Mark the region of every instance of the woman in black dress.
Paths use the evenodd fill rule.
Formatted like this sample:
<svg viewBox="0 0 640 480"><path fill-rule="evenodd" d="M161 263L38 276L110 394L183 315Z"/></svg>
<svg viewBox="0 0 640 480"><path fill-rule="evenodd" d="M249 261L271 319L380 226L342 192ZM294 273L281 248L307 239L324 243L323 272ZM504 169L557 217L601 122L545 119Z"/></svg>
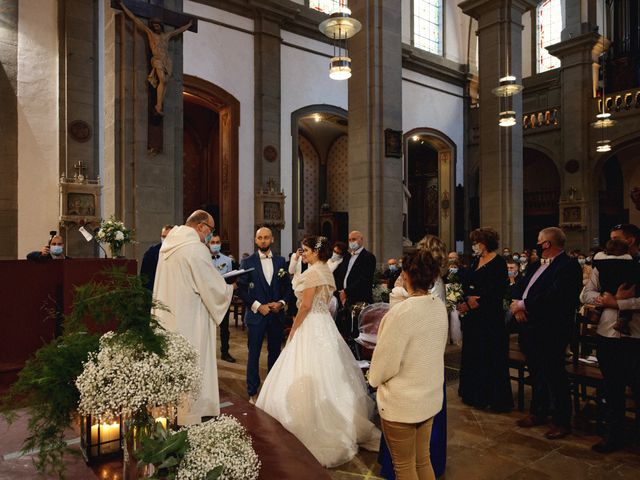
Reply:
<svg viewBox="0 0 640 480"><path fill-rule="evenodd" d="M459 392L464 404L480 408L489 408L495 411L504 412L511 410L513 403L509 374L508 361L509 339L504 319L503 300L508 281L506 261L494 251L498 248L499 235L495 230L490 228L481 228L471 232L470 237L475 258L462 281L465 301L457 306L460 313L463 337Z"/></svg>

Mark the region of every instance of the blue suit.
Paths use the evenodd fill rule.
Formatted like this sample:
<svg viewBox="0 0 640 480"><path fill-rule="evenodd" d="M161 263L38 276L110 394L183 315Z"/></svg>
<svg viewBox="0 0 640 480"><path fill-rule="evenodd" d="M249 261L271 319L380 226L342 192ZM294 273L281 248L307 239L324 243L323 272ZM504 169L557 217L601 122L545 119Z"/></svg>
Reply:
<svg viewBox="0 0 640 480"><path fill-rule="evenodd" d="M259 255L257 252L241 262L241 269L255 268L251 273L239 276L237 294L246 305L245 321L248 331L248 346L249 352L247 364L247 390L250 397L256 395L260 385L259 366L259 359L265 334L267 338L268 360L268 370L272 367L279 355L284 335L284 321L286 304L291 294L291 285L284 257L273 255L273 276L270 284L266 281ZM283 308L276 314L270 313L264 316L251 310L255 301L264 304L280 301L284 302Z"/></svg>

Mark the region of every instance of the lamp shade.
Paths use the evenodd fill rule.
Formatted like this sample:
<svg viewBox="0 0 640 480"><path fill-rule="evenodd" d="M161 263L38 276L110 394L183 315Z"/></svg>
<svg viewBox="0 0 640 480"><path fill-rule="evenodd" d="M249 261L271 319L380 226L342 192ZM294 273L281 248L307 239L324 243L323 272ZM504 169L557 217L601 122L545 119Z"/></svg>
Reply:
<svg viewBox="0 0 640 480"><path fill-rule="evenodd" d="M336 11L332 13L329 17L319 24L320 31L326 36L330 38L344 40L352 37L360 31L362 26L359 21L351 17L351 12L349 8L345 7L341 7Z"/></svg>
<svg viewBox="0 0 640 480"><path fill-rule="evenodd" d="M597 141L597 146L596 151L599 153L603 153L611 151L612 148L609 140L605 140L601 140Z"/></svg>
<svg viewBox="0 0 640 480"><path fill-rule="evenodd" d="M344 56L337 57L332 57L330 61L330 71L329 75L331 79L336 80L345 80L351 77L351 61L350 57Z"/></svg>
<svg viewBox="0 0 640 480"><path fill-rule="evenodd" d="M495 95L499 97L507 97L512 96L521 92L524 87L516 82L516 76L506 76L499 79L499 86L493 89L492 92Z"/></svg>
<svg viewBox="0 0 640 480"><path fill-rule="evenodd" d="M516 122L515 111L504 111L499 113L499 126L504 127L510 127L516 125Z"/></svg>

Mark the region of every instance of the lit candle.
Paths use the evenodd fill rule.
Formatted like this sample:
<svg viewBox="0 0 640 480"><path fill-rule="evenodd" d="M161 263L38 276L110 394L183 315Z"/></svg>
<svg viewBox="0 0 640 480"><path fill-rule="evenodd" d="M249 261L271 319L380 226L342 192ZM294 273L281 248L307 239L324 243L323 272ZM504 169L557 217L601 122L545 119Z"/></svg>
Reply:
<svg viewBox="0 0 640 480"><path fill-rule="evenodd" d="M156 422L161 424L164 430L165 429L166 431L167 427L167 421L166 417L159 417L155 419Z"/></svg>

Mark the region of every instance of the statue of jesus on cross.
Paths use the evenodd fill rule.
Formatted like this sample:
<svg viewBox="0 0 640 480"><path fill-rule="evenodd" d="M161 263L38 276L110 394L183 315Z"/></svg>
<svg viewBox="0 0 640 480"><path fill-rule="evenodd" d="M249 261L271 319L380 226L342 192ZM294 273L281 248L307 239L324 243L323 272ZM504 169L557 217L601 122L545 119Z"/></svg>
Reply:
<svg viewBox="0 0 640 480"><path fill-rule="evenodd" d="M163 102L168 81L172 74L172 62L169 50L169 41L174 37L182 33L191 27L193 21L191 20L186 24L179 28L170 32L164 32L163 24L159 19L155 18L149 19L149 27L128 9L122 0L120 0L120 5L125 14L133 20L136 26L146 33L152 55L151 62L151 70L148 76L148 81L156 90L156 99L155 112L160 116L164 115L163 110Z"/></svg>

